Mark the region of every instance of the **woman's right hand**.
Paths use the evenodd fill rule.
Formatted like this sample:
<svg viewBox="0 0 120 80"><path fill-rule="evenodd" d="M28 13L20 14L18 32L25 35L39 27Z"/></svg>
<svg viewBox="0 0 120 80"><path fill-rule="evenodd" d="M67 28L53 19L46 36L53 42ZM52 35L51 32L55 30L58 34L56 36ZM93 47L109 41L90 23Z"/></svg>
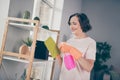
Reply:
<svg viewBox="0 0 120 80"><path fill-rule="evenodd" d="M71 46L70 53L73 57L76 61L77 60L82 57L82 52L77 49L73 47L72 48Z"/></svg>

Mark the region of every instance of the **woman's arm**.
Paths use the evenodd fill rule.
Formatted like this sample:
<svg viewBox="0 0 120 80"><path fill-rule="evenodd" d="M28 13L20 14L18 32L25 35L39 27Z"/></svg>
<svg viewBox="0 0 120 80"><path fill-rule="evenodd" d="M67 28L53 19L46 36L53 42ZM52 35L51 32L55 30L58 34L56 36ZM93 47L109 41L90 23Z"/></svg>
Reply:
<svg viewBox="0 0 120 80"><path fill-rule="evenodd" d="M84 57L82 57L82 52L77 49L75 47L73 47L65 43L63 44L62 44L62 46L60 47L61 49L60 49L62 52L69 52L73 57L75 59L75 61L77 61L78 64L81 68L85 69L86 71L90 72L92 69L94 64L94 59L92 60L92 59L85 59ZM88 53L90 52L90 55L93 52L95 53L94 50L92 50L92 45L91 45L91 48L89 48ZM62 60L60 61L61 62ZM91 51L93 51L91 52ZM93 48L94 49L94 48Z"/></svg>
<svg viewBox="0 0 120 80"><path fill-rule="evenodd" d="M75 61L77 61L77 62L79 66L77 67L80 67L85 70L89 72L91 71L94 65L95 58L96 48L96 44L92 44L89 46L89 50L88 48L84 57L82 57L82 52L77 49L73 47L71 47L70 52L73 57L74 57Z"/></svg>
<svg viewBox="0 0 120 80"><path fill-rule="evenodd" d="M86 59L82 57L78 59L77 62L81 68L89 72L92 70L94 64L94 60L90 59Z"/></svg>

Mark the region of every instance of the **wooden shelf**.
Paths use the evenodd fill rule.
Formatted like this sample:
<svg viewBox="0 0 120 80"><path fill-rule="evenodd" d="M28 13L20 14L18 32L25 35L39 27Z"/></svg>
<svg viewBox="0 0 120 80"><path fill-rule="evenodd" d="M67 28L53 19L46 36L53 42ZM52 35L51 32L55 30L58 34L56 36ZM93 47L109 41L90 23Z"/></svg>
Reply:
<svg viewBox="0 0 120 80"><path fill-rule="evenodd" d="M15 61L23 63L29 63L29 61L28 60L20 59L16 57L10 56L3 56L3 59L8 60ZM34 64L38 64L44 62L54 62L56 60L44 60L38 59L34 59L33 64L34 66Z"/></svg>
<svg viewBox="0 0 120 80"><path fill-rule="evenodd" d="M20 62L25 63L29 63L29 61L17 58L17 57L8 56L4 56L3 59L8 60Z"/></svg>
<svg viewBox="0 0 120 80"><path fill-rule="evenodd" d="M9 23L9 25L13 26L11 27L21 28L19 29L29 30L29 31L33 30L34 26L29 24L17 23Z"/></svg>
<svg viewBox="0 0 120 80"><path fill-rule="evenodd" d="M53 30L47 30L43 28L42 28L39 26L40 22L36 20L25 19L17 18L8 17L8 19L6 21L5 28L3 36L4 36L2 40L2 44L0 52L1 57L0 58L0 63L2 63L2 59L6 60L15 61L16 64L16 62L19 63L23 63L27 64L27 68L26 79L24 80L30 80L31 73L32 69L33 66L42 65L43 68L46 67L46 64L48 64L49 62L50 66L50 67L48 65L47 67L50 68L51 67L52 71L50 73L50 78L52 79L54 64L55 61L51 59L50 60L46 60L34 59L34 54L36 43L36 41L39 35L37 34L40 34L41 36L39 37L42 37L41 32L43 31L43 34L47 32L49 33L47 34L53 34L50 32L56 32L58 33L57 36L58 39L59 31ZM10 51L6 52L4 48L6 47L5 43L6 45L7 36L8 38L7 34L8 36L7 32L8 34L8 29L11 29L12 31L12 28L15 28L20 30L21 31L20 29L25 30L31 31L32 30L34 32L33 39L32 47L30 53L29 51L30 55L29 56L23 55L23 58L26 57L24 58L28 60L20 59L19 58L19 53L9 52ZM23 24L23 22L27 22L32 24ZM37 26L32 25L34 22L36 25ZM20 22L21 23L16 23L16 22ZM34 27L34 31L33 29ZM44 35L43 37L45 37ZM11 28L8 28L9 27Z"/></svg>

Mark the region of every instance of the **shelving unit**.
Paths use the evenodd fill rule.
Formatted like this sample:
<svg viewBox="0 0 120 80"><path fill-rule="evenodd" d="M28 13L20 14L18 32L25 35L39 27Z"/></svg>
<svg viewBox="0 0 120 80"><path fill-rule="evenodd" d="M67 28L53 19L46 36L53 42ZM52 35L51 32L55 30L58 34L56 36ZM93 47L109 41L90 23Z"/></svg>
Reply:
<svg viewBox="0 0 120 80"><path fill-rule="evenodd" d="M2 60L5 59L16 61L26 63L28 64L26 78L26 80L30 80L31 71L33 62L34 60L34 55L35 47L36 43L37 35L39 28L38 27L40 23L38 22L40 21L32 20L24 19L16 18L8 17L6 23L3 37L2 42L2 44L0 52L0 64L2 64ZM30 30L33 29L34 34L33 38L33 42L31 48L30 55L29 56L23 55L19 55L19 53L12 52L10 51L6 51L5 48L6 41L8 33L7 35L8 31L8 29L9 25L13 25L19 28L24 29ZM34 23L37 25L28 27L30 25L25 25L21 24L23 25L19 24L11 23L12 22L17 22L15 21L19 22L23 22ZM25 59L26 60L18 59L18 57L20 57L21 57ZM10 57L5 57L8 56ZM24 27L21 27L22 26Z"/></svg>
<svg viewBox="0 0 120 80"><path fill-rule="evenodd" d="M20 31L23 31L24 33L21 34L25 34L25 31L31 31L31 30L35 30L33 32L35 32L35 34L33 36L36 36L38 32L40 31L39 29L41 28L38 29L38 27L40 23L32 20L24 20L24 19L19 19L19 18L22 18L22 15L24 11L26 10L30 11L31 15L30 19L32 19L37 16L40 17L40 21L43 21L42 18L40 17L40 15L43 16L43 15L40 14L41 12L44 12L41 9L44 9L42 8L40 9L40 7L42 7L42 4L41 3L45 4L46 5L51 9L52 9L52 13L48 12L45 11L44 15L45 14L46 20L44 20L45 21L45 23L47 22L49 24L48 26L49 26L50 29L56 29L55 27L59 27L60 25L53 25L55 23L58 24L58 23L56 23L55 21L59 22L60 23L60 18L56 18L55 15L59 16L58 15L61 16L62 13L62 6L61 9L58 9L58 7L57 6L59 4L59 5L63 5L62 3L60 3L61 0L59 1L59 0L51 0L49 1L49 0L23 0L23 1L19 1L19 0L7 0L7 1L2 1L2 3L1 4L6 4L2 6L4 7L4 10L3 13L0 14L2 15L2 18L1 18L1 24L3 24L1 25L1 32L3 32L4 29L4 24L7 24L5 25L5 31L4 32L3 38L0 38L1 41L0 46L1 46L1 50L0 50L0 61L2 63L2 61L4 58L5 60L11 60L11 61L15 61L16 62L17 61L17 62L24 63L29 65L31 65L33 62L32 62L33 60L29 60L29 58L33 58L31 56L33 56L34 48L32 47L32 51L31 51L32 55L31 56L26 56L25 55L23 56L23 55L21 55L23 57L27 59L28 59L28 60L22 60L22 59L18 59L18 56L21 56L18 54L19 52L14 51L13 53L11 49L11 44L12 44L12 47L14 45L16 46L14 43L16 43L15 40L18 40L19 39L19 40L23 40L24 39L24 36L26 36L26 35L24 35L23 36L20 34L19 35L16 35L16 32L19 31L20 32ZM14 37L11 38L11 40L9 40L10 42L9 42L10 44L8 44L9 45L9 47L5 48L6 40L8 40L7 38L7 34L6 33L9 33L7 32L8 31L8 24L10 27L9 28L11 27L13 29L13 28L16 29L14 31L16 31L15 33L12 34L12 35L16 35L15 37L16 37L14 40ZM27 79L26 80L28 80L28 77L30 76L30 73L31 73L31 67L30 66L28 66L28 74L27 74ZM53 32L57 32L58 33L58 35L57 35L57 41L56 42L58 42L58 37L59 37L59 29L56 30L49 30ZM26 24L23 24L23 22L29 22L32 23L32 24L28 24L26 25ZM38 25L34 26L32 25L33 23L38 23ZM36 62L36 59L34 63L36 63L36 64L39 63L39 60L37 60L38 62ZM9 18L7 19L6 23L5 23L5 19L9 16ZM11 22L11 21L17 21L21 23ZM10 18L10 17L19 17L19 18ZM55 14L56 12L55 11L57 11L57 13L59 12L60 14ZM32 46L35 46L35 41ZM41 22L42 25L44 25L44 23ZM28 36L30 33L27 33ZM34 40L36 37L33 37ZM9 51L7 49L10 48ZM9 57L9 56L13 56L13 57ZM48 14L45 14L45 13L48 13ZM50 19L47 18L50 17ZM20 46L17 46L17 48ZM48 16L49 13L50 15ZM12 39L13 41L11 42ZM27 6L26 4L28 4ZM53 26L55 26L54 28ZM10 63L11 65L12 63ZM58 4L55 3L58 3ZM22 4L22 7L21 4ZM61 13L60 13L61 10ZM57 20L54 20L57 19ZM39 31L36 30L39 30ZM11 35L8 35L11 36ZM15 39L18 38L18 39ZM62 1L63 2L63 0ZM55 6L55 5L57 5ZM13 7L15 7L13 8ZM45 24L46 25L46 24ZM1 35L0 35L1 36ZM21 38L20 38L21 37ZM52 69L53 70L53 69ZM53 71L52 71L53 72ZM52 75L51 75L52 76ZM52 78L52 77L51 77ZM50 80L51 80L51 79Z"/></svg>
<svg viewBox="0 0 120 80"><path fill-rule="evenodd" d="M41 71L42 77L41 75L42 80L44 80L45 76L43 76L49 74L49 76L50 80L52 80L54 69L54 64L55 60L53 59L48 61L46 60L34 59L34 54L36 43L37 38L39 41L38 36L41 37L40 33L43 29L44 31L45 29L39 27L39 23L40 25L39 21L34 20L22 19L18 18L8 17L6 23L3 37L2 42L2 44L0 52L0 63L2 66L2 62L3 58L5 60L13 61L16 62L23 63L27 64L27 69L26 80L30 80L32 69L32 67L38 65L38 64L42 66L38 66L41 67L42 69L42 67L44 68L43 73L43 75ZM8 35L8 31L9 27L15 28L19 30L30 31L34 30L33 31L33 42L31 48L30 54L29 56L27 55L20 55L20 53L18 52L7 51L5 48L6 44L6 40L8 36L6 35ZM52 32L53 34L57 33L56 37L55 41L56 39L56 43L58 43L59 33L61 33L57 30L46 30L48 33ZM17 23L15 22L29 22L29 24ZM47 68L50 63L51 67L50 65L51 69L49 67L49 70L48 69L48 68ZM36 25L34 26L31 24L36 23ZM46 73L45 70L48 70L49 72ZM21 59L18 57L21 57L25 59ZM16 33L15 35L17 35Z"/></svg>

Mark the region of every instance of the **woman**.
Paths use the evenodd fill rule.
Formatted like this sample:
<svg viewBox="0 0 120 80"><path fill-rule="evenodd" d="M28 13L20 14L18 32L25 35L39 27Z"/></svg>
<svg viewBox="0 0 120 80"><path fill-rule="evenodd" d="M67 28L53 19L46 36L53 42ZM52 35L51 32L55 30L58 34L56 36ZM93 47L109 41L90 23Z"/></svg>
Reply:
<svg viewBox="0 0 120 80"><path fill-rule="evenodd" d="M87 35L86 32L89 32L87 31L91 30L91 25L90 25L88 17L83 13L76 13L72 15L69 18L68 23L72 32L73 36L74 37L72 37L66 42L63 43L63 41L60 45L61 55L62 55L60 59L62 59L62 63L60 75L59 80L90 80L90 73L93 67L95 59L96 51L96 41ZM63 58L66 53L68 53L68 52L72 55L75 61L76 65L76 67L75 68L71 70L67 70L64 63L64 58Z"/></svg>

